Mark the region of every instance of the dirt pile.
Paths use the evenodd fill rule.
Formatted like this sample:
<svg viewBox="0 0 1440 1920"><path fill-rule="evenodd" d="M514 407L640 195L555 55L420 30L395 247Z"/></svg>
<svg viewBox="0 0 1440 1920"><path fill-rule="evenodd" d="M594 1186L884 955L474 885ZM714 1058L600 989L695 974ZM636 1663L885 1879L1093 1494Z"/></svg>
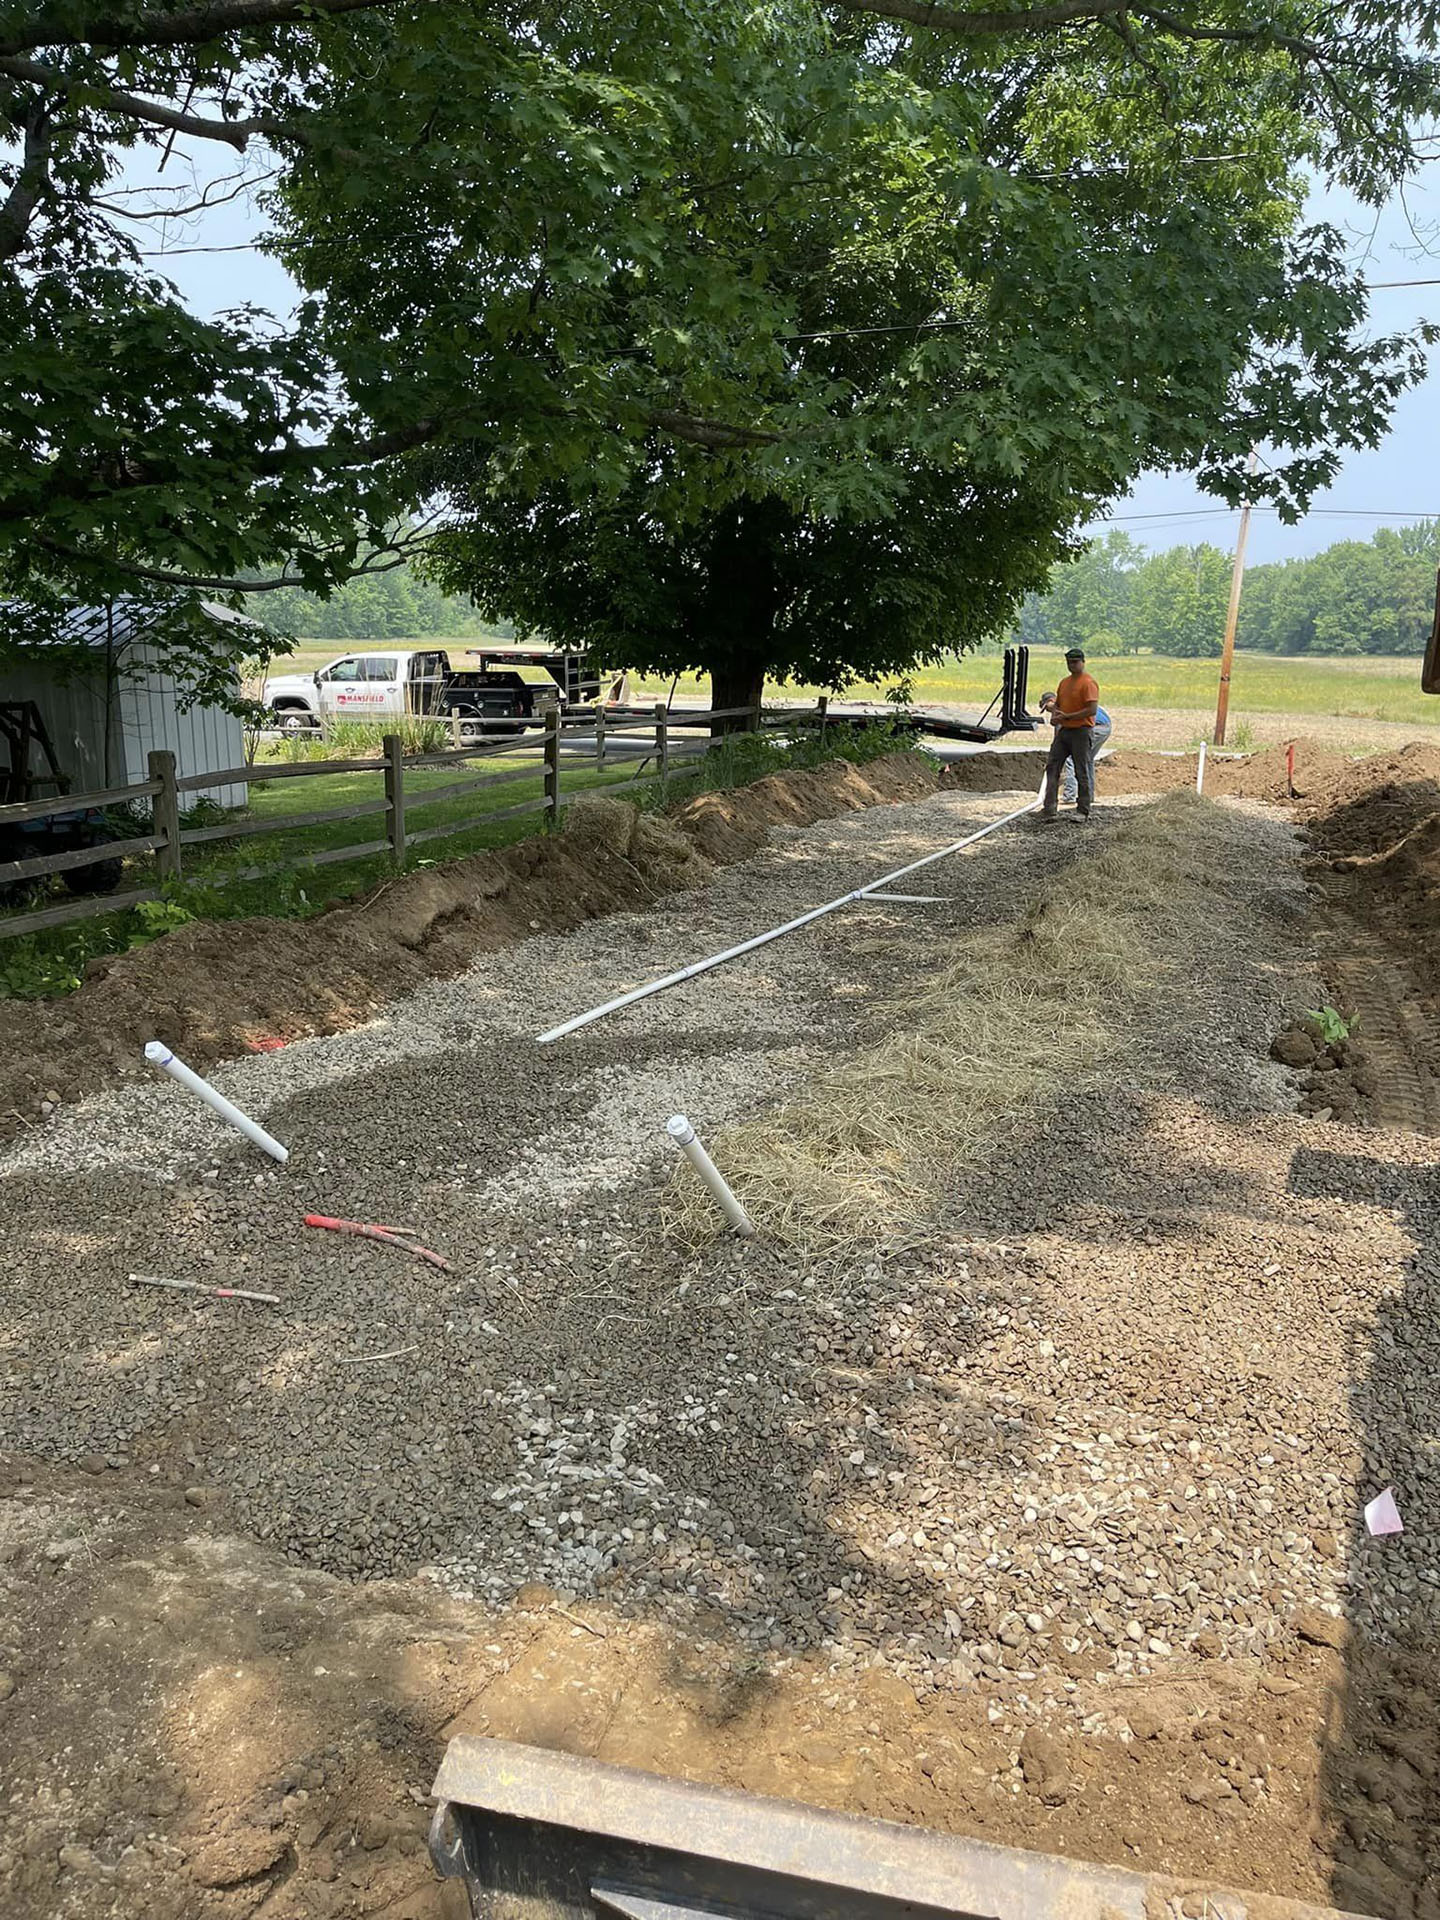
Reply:
<svg viewBox="0 0 1440 1920"><path fill-rule="evenodd" d="M1401 994L1401 1052L1415 1054L1422 1082L1433 1081L1440 1066L1440 1046L1434 1041L1434 1007L1421 1005L1440 991L1440 749L1415 742L1396 753L1352 762L1327 792L1306 797L1306 834L1314 854L1310 870L1334 904L1354 924L1380 932L1410 974L1410 985Z"/></svg>
<svg viewBox="0 0 1440 1920"><path fill-rule="evenodd" d="M704 856L716 864L730 864L751 857L764 846L771 826L805 826L841 813L881 803L902 803L920 800L935 790L938 779L933 761L921 754L897 754L860 766L838 760L819 768L771 775L743 788L703 794L672 817L674 822Z"/></svg>
<svg viewBox="0 0 1440 1920"><path fill-rule="evenodd" d="M1270 1049L1273 1059L1305 1075L1300 1111L1322 1119L1336 1118L1349 1123L1367 1123L1373 1118L1373 1103L1379 1090L1379 1076L1374 1058L1361 1039L1348 1037L1328 1039L1317 1017L1308 1015L1279 1034Z"/></svg>
<svg viewBox="0 0 1440 1920"><path fill-rule="evenodd" d="M1329 858L1351 856L1391 862L1401 870L1411 861L1433 859L1433 849L1420 844L1406 852L1404 844L1418 829L1440 816L1440 748L1415 742L1396 753L1348 763L1333 783L1306 794L1309 835L1312 845Z"/></svg>
<svg viewBox="0 0 1440 1920"><path fill-rule="evenodd" d="M455 976L478 955L541 932L557 932L704 881L715 866L745 859L762 847L772 824L804 825L866 806L920 798L937 784L933 764L921 755L896 754L859 768L845 762L768 777L744 789L703 795L668 816L645 815L632 806L597 796L568 809L563 833L399 876L357 902L340 905L306 922L268 919L189 923L149 947L94 962L79 992L52 1003L0 1002L0 1138L11 1135L52 1096L67 1102L137 1071L143 1042L158 1035L198 1070L253 1049L260 1040L339 1032L372 1018L384 1004L431 979Z"/></svg>
<svg viewBox="0 0 1440 1920"><path fill-rule="evenodd" d="M1241 758L1207 754L1205 793L1212 798L1243 798L1285 805L1324 802L1342 790L1358 765L1351 758L1303 737ZM1120 749L1108 754L1097 770L1098 798L1154 794L1195 786L1198 762L1196 753L1172 754ZM1036 790L1044 769L1044 752L980 753L946 765L941 787L963 791ZM1440 758L1436 749L1418 745L1386 758L1388 762L1414 755ZM1293 751L1293 796L1290 769Z"/></svg>

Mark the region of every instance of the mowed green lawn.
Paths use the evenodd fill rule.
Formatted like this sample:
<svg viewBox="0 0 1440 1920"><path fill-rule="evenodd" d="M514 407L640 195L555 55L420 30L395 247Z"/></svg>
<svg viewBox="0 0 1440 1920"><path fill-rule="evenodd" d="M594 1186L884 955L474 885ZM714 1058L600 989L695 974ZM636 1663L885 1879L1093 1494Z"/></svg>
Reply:
<svg viewBox="0 0 1440 1920"><path fill-rule="evenodd" d="M1420 658L1360 657L1351 659L1288 657L1240 653L1235 656L1231 693L1231 714L1323 716L1434 726L1440 723L1440 700L1420 692ZM1140 655L1094 658L1088 665L1099 681L1106 707L1213 712L1218 689L1218 660L1179 660ZM917 671L913 677L917 703L984 709L1000 688L1001 655L988 651ZM1066 671L1058 649L1032 649L1030 668L1031 704ZM772 684L766 696L774 700L814 698L819 689ZM879 700L886 691L885 683L869 683L848 690L845 699ZM670 684L648 676L640 682L644 697L662 697ZM678 690L688 697L706 692L706 682L685 676Z"/></svg>

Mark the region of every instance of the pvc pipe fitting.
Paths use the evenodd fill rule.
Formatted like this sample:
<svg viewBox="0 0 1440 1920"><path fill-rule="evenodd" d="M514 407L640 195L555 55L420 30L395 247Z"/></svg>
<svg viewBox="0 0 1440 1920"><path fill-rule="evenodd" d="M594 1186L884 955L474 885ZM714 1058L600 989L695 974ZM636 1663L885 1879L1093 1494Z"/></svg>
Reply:
<svg viewBox="0 0 1440 1920"><path fill-rule="evenodd" d="M733 1231L740 1237L750 1237L756 1231L746 1212L698 1139L688 1117L676 1114L667 1122L667 1133L676 1146L683 1152L707 1185Z"/></svg>
<svg viewBox="0 0 1440 1920"><path fill-rule="evenodd" d="M288 1160L288 1149L280 1144L265 1130L174 1055L164 1043L152 1039L144 1048L145 1057L205 1103L224 1120L282 1165Z"/></svg>

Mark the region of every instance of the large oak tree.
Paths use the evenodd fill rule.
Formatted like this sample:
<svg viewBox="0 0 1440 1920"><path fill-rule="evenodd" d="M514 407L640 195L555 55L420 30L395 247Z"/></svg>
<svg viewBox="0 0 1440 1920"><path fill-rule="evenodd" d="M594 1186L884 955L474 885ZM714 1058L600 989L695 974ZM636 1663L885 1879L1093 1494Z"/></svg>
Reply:
<svg viewBox="0 0 1440 1920"><path fill-rule="evenodd" d="M1364 294L1343 271L1336 239L1298 230L1298 170L1320 166L1375 199L1413 165L1409 128L1437 97L1424 5L1323 7L1314 0L1189 0L1174 8L1085 0L995 11L873 0L503 5L491 0L0 0L0 594L44 604L138 588L182 608L266 568L317 589L413 540L417 502L477 513L481 499L597 505L645 498L670 530L760 511L871 550L921 500L973 501L1043 553L1141 464L1199 463L1210 484L1233 498L1253 438L1278 450L1263 486L1290 508L1330 473L1338 447L1374 438L1414 363L1403 343L1363 341ZM264 176L269 239L308 292L292 324L247 312L201 321L147 260L121 167L176 143L234 153L235 190ZM879 354L825 331L878 322L903 328ZM995 575L1008 592L1021 574L1018 549Z"/></svg>

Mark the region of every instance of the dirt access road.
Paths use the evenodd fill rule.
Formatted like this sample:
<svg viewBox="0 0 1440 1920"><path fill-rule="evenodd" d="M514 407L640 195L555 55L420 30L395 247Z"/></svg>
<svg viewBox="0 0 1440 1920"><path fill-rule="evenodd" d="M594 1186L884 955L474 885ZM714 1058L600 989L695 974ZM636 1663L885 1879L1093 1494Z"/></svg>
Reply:
<svg viewBox="0 0 1440 1920"><path fill-rule="evenodd" d="M228 1065L217 1078L293 1147L289 1167L269 1173L163 1084L122 1085L23 1135L0 1167L9 1238L0 1365L0 1730L8 1788L0 1826L0 1905L15 1915L443 1915L457 1911L422 1855L428 1783L451 1732L489 1732L996 1839L1427 1920L1435 1911L1435 1634L1440 1498L1432 1472L1437 1144L1419 1134L1302 1118L1300 1080L1267 1058L1273 1033L1325 991L1290 817L1255 802L1218 810L1203 829L1229 878L1207 917L1155 914L1153 975L1115 1012L1124 1049L1072 1092L944 1168L897 1231L864 1250L680 1242L660 1231L665 1115L682 1105L708 1133L806 1090L894 1030L893 1001L946 965L972 932L1087 889L1138 808L1117 802L1090 830L1008 828L926 876L932 906L871 903L542 1053L536 1027L857 884L1009 809L1005 795L949 793L781 831L759 859L708 874L701 888L501 950L388 1006L370 1026ZM449 1273L301 1226L309 1209L414 1225L453 1262ZM131 1270L271 1287L278 1311L130 1290ZM1367 1541L1358 1503L1393 1480L1407 1525L1399 1540Z"/></svg>

